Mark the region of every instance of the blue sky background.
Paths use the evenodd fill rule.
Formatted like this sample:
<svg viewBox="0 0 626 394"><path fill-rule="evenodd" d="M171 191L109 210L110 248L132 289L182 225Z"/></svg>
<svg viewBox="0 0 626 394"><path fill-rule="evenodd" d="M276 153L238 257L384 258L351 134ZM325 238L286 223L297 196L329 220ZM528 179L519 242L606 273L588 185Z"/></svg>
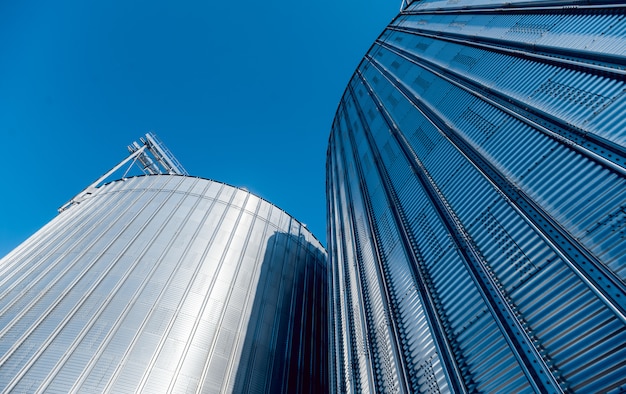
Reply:
<svg viewBox="0 0 626 394"><path fill-rule="evenodd" d="M0 156L4 162L0 189L0 258L57 215L55 210L127 155L125 146L149 131L154 131L191 174L245 187L279 206L303 222L325 243L325 160L327 140L336 107L350 76L373 41L399 11L401 1L379 0L322 0L313 2L271 1L210 2L136 1L30 1L0 2Z"/></svg>

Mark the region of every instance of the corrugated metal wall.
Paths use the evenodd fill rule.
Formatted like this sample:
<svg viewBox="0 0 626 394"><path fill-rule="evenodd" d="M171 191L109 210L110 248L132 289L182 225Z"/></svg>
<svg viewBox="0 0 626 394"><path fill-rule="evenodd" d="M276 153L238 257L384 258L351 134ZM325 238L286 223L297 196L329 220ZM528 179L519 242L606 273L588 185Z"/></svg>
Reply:
<svg viewBox="0 0 626 394"><path fill-rule="evenodd" d="M326 255L324 249L305 227L275 206L243 190L204 179L181 176L157 175L132 178L102 186L88 199L62 213L0 262L0 391L27 392L202 392L211 393L237 391L255 393L324 390L327 377L326 328L328 324L325 309L327 293Z"/></svg>
<svg viewBox="0 0 626 394"><path fill-rule="evenodd" d="M333 337L332 379L335 391L426 392L618 392L626 389L626 94L626 6L608 2L516 1L504 3L462 0L458 1L416 1L407 6L375 42L353 76L339 106L330 137L327 164L327 185L332 279Z"/></svg>

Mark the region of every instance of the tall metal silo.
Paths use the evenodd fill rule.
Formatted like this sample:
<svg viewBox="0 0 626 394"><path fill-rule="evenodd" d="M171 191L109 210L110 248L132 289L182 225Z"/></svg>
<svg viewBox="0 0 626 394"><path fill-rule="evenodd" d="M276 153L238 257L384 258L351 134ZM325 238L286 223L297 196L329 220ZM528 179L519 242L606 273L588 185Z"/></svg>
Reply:
<svg viewBox="0 0 626 394"><path fill-rule="evenodd" d="M626 393L626 3L613 1L471 0L409 0L369 49L350 80L336 112L327 150L328 246L332 280L331 381L335 392L367 391L413 393Z"/></svg>
<svg viewBox="0 0 626 394"><path fill-rule="evenodd" d="M283 392L324 390L327 377L326 252L317 239L299 222L274 205L246 191L218 182L189 176L162 145L150 134L139 144L130 145L131 156L114 169L133 160L140 162L147 175L124 178L99 186L109 173L61 208L58 216L0 261L0 392L233 392Z"/></svg>

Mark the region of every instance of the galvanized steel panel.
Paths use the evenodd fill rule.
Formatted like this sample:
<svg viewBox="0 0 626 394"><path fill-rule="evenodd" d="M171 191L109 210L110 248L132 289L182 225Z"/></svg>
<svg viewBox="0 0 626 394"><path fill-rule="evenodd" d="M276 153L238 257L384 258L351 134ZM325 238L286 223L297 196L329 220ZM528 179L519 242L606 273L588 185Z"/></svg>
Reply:
<svg viewBox="0 0 626 394"><path fill-rule="evenodd" d="M305 387L323 389L327 378L325 349L326 255L322 246L304 226L274 206L245 191L213 181L183 176L157 175L124 179L100 187L91 196L66 210L0 262L0 391L40 392L45 391L133 392L200 391L208 387L224 392L248 390L255 386L271 392ZM302 334L320 347L303 346L300 342ZM255 351L258 345L266 348L264 352Z"/></svg>
<svg viewBox="0 0 626 394"><path fill-rule="evenodd" d="M540 1L498 3L468 0L411 2L380 36L355 73L337 111L329 143L327 196L334 210L345 214L330 216L329 244L352 245L356 236L376 245L373 258L378 260L388 293L380 293L388 305L379 312L393 316L401 338L432 338L430 351L405 350L401 345L400 357L386 358L409 376L406 390L429 392L454 390L500 392L537 391L618 392L626 387L625 351L626 335L626 235L626 150L624 132L625 8L609 2L595 2L592 6ZM330 263L347 267L360 265L350 254L332 254ZM371 228L360 226L358 235L340 229L355 218L372 224ZM335 375L335 389L341 391L354 376ZM337 334L350 336L351 322L333 326ZM437 378L427 376L426 361L435 360ZM336 365L353 363L349 348ZM354 204L339 195L349 188ZM333 289L333 296L341 303L342 294ZM344 280L338 271L334 283ZM374 353L372 365L381 362ZM366 323L373 317L361 315ZM360 383L369 378L360 374Z"/></svg>

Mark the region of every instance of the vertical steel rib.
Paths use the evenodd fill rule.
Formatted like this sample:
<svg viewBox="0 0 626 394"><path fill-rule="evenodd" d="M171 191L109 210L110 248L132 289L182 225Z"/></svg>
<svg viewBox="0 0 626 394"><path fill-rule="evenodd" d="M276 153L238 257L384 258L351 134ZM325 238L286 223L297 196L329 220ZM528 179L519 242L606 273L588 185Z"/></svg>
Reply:
<svg viewBox="0 0 626 394"><path fill-rule="evenodd" d="M107 275L115 266L115 264L109 264L90 286L85 293L71 309L61 322L45 340L37 353L43 353L48 346L69 322L74 315L86 301L88 297L92 294L100 283L105 279ZM96 258L88 268L83 270L81 275L70 284L64 291L39 318L37 323L29 328L28 336L37 328L42 320L47 317L50 312L60 304L67 295L74 285L80 281L84 276L100 259ZM8 384L5 390L11 390L28 370L37 360L39 355L35 354L30 357L26 363ZM128 242L126 246L118 255L116 259L119 259L141 233L137 232L133 238ZM140 215L141 211L139 211L132 220L124 226L127 227ZM134 266L126 269L127 275ZM126 275L122 277L122 281L128 276ZM157 214L152 213L151 218ZM143 228L148 224L144 223ZM137 264L138 260L134 263Z"/></svg>
<svg viewBox="0 0 626 394"><path fill-rule="evenodd" d="M562 393L559 383L537 350L505 298L488 272L486 265L460 221L418 157L414 153L378 97L359 70L355 73L365 86L368 93L389 128L391 134L401 149L406 159L416 175L441 221L451 236L457 247L467 268L491 311L503 334L527 375L535 390L544 393Z"/></svg>
<svg viewBox="0 0 626 394"><path fill-rule="evenodd" d="M363 259L358 236L356 236L357 229L354 220L354 210L352 204L348 204L348 214L350 218L349 224L352 236L355 243L353 250L356 256L356 263L355 267L358 273L358 278L357 285L359 289L359 293L363 296L364 292L362 289L363 286L367 288L367 283L362 271ZM367 354L369 358L371 353L370 344L376 344L375 328L372 327L372 313L369 301L361 301L361 305L364 310L364 315L366 319L366 328L365 332L367 337ZM339 150L343 161L344 175L344 179L347 179L347 171L345 149L341 143ZM371 369L371 362L368 362L367 369L371 379L376 381L374 372ZM350 187L345 188L348 201L353 201L352 191ZM342 234L344 235L341 239L345 249L345 235L344 224L342 220L340 225ZM397 354L397 342L391 344ZM384 298L383 301L387 312L388 307Z"/></svg>
<svg viewBox="0 0 626 394"><path fill-rule="evenodd" d="M545 64L551 64L568 69L583 71L587 73L615 78L622 78L626 76L626 72L623 68L624 58L616 55L599 53L588 53L566 48L544 48L538 45L521 43L514 41L484 37L471 36L471 39L462 34L423 28L396 25L388 26L388 30L400 32L457 44L467 47L471 47L505 55L522 58ZM561 56L553 56L556 54Z"/></svg>
<svg viewBox="0 0 626 394"><path fill-rule="evenodd" d="M397 228L400 234L400 238L409 259L414 282L422 298L427 319L432 330L434 340L451 387L456 392L462 393L468 391L461 372L448 339L444 335L443 325L436 311L435 305L429 292L425 287L427 282L420 268L420 263L421 258L411 243L407 228L406 217L386 169L383 164L380 154L373 139L371 131L368 124L365 120L363 112L355 99L354 101L359 119L364 129L367 141L373 156L375 164L384 186L384 191ZM353 88L349 86L350 94L354 97Z"/></svg>
<svg viewBox="0 0 626 394"><path fill-rule="evenodd" d="M332 264L329 271L330 285L330 289L331 311L334 318L329 321L332 322L331 330L332 334L332 350L334 354L332 367L334 367L334 373L331 375L334 383L334 389L340 392L346 392L345 382L346 380L342 375L343 368L346 364L344 357L344 350L343 341L344 332L341 326L341 314L342 310L341 303L342 299L340 290L341 284L339 269L337 264ZM336 254L336 247L335 243L336 237L332 236L332 228L329 233L329 243L328 245L330 253L329 258L332 261L337 261ZM329 217L334 217L335 207L330 198L327 199ZM332 183L327 180L329 187L333 187Z"/></svg>
<svg viewBox="0 0 626 394"><path fill-rule="evenodd" d="M247 249L250 237L254 227L250 225L246 234L242 251L238 259L236 269L234 270L233 277L236 278L242 266L243 255L243 251ZM167 391L172 393L175 389L175 386L185 359L181 358L177 366ZM193 336L197 330L201 320L198 316L195 320L189 337L185 344L185 348L182 354L187 354L191 345ZM181 298L180 305L183 304L191 291L194 283L190 281ZM237 223L238 225L240 218L244 215L246 204L251 195L247 193L240 209L240 213ZM197 315L202 316L207 305L207 300L205 299ZM231 286L225 299L228 304L232 295L234 286ZM197 277L202 265L198 263L194 270L193 277ZM180 259L182 262L188 254L191 244L189 244ZM192 237L193 240L202 226L197 226ZM190 210L189 217L201 199L198 199L193 208ZM236 194L236 192L231 195L231 202ZM203 217L202 223L205 222L206 217ZM170 332L171 327L168 327L167 332ZM232 235L229 241L229 244L232 240ZM224 313L227 312L225 307ZM241 325L241 321L238 323Z"/></svg>
<svg viewBox="0 0 626 394"><path fill-rule="evenodd" d="M379 40L377 44L412 63L426 70L503 111L522 122L554 139L571 147L587 158L600 164L621 175L626 175L626 148L595 134L578 128L557 117L512 97L505 95L496 88L488 88L466 76L444 68L427 59L419 57L414 54L390 44ZM614 76L618 81L626 76L626 70L624 75ZM501 49L489 47L489 51ZM372 57L368 55L369 60L373 61Z"/></svg>
<svg viewBox="0 0 626 394"><path fill-rule="evenodd" d="M77 380L71 392L74 393L82 391L81 386L88 377L108 345L113 339L116 332L122 325L126 316L130 311L132 304L129 303L120 314L114 325L109 330L107 337L102 341L88 364L84 368L81 374ZM165 257L173 243L176 241L176 237L172 237L157 259L157 263L153 265L157 267ZM180 259L163 285L162 289L167 288L172 280L177 267L178 267L183 263ZM151 310L144 319L139 327L138 332L142 331L148 320L154 311L155 310ZM165 292L161 290L155 301L155 305L159 303L165 293ZM211 204L215 204L214 200Z"/></svg>
<svg viewBox="0 0 626 394"><path fill-rule="evenodd" d="M109 297L109 302L102 303L93 315L89 322L83 328L67 351L51 371L38 389L38 392L45 392L47 388L70 357L81 343L81 342L96 322L100 316L109 305L113 297ZM139 294L143 291L157 269L159 264L152 264L148 273L130 298L132 301L136 300ZM138 257L132 267L128 270L128 274L123 277L124 281L132 271L138 264L141 259L163 231L166 225L163 225L154 235L151 240L138 255ZM111 291L111 294L115 294L121 287L124 282L122 279ZM171 210L167 215L164 223L168 223L174 215L175 210ZM124 311L130 310L130 306L135 302L129 302ZM120 321L125 317L124 312L121 316ZM170 244L174 242L174 238L171 238ZM183 220L179 226L185 225ZM193 212L193 207L188 216ZM196 201L194 208L198 205Z"/></svg>
<svg viewBox="0 0 626 394"><path fill-rule="evenodd" d="M6 353L0 357L0 367L5 363L22 343L37 327L47 316L52 311L53 307L49 305L44 312L21 334L19 339L15 341L11 349ZM24 307L12 320L12 324L3 327L0 331L0 338L17 323L17 319L22 317L43 297L48 293L46 292L40 294L29 302L28 306ZM73 285L80 280L91 267L96 263L97 259L94 259L86 268L85 267L60 294L56 296L55 301L50 305L54 305L66 296ZM54 285L72 268L74 263L56 275L53 280ZM82 255L86 254L89 250L98 240L93 240L87 248L83 249L73 261L76 262ZM138 215L137 213L125 226L128 226ZM122 217L120 216L109 226L113 226ZM104 249L108 249L112 243L112 240ZM130 207L126 207L124 212Z"/></svg>
<svg viewBox="0 0 626 394"><path fill-rule="evenodd" d="M546 239L564 256L567 263L577 274L604 302L622 321L626 323L626 285L594 255L589 251L552 218L545 210L505 176L453 127L442 120L437 114L436 110L412 93L405 85L379 64L370 57L370 63L396 87L439 131L460 152L499 190L504 194L533 226L541 231L542 236Z"/></svg>
<svg viewBox="0 0 626 394"><path fill-rule="evenodd" d="M149 363L150 367L146 369L143 377L137 388L137 392L141 392L147 383L150 373L154 370L153 366L155 365L166 342L169 334L173 326L175 319L171 319L170 324L166 327L158 345ZM241 208L233 225L233 229L230 233L226 244L215 269L216 273L220 271L224 263L225 257L229 250L228 246L231 243L244 211L245 202L249 198L249 194L246 194L246 198ZM179 302L179 305L183 304L185 298L191 289L192 282L187 284ZM215 335L209 345L210 350L208 354L213 354L219 335ZM207 287L212 290L218 277L216 274ZM232 204L232 201L237 193L233 192L230 196L228 203L225 205L229 208ZM222 322L227 309L226 307L220 312L219 322ZM232 291L232 286L228 291L228 295L224 298L224 304L228 305L227 301ZM226 209L220 221L220 226L228 211ZM201 317L203 311L207 304L208 303L204 302L200 314ZM199 271L201 264L194 269L194 275ZM178 306L176 314L181 311ZM182 263L183 259L181 256L180 260ZM206 372L204 370L203 379ZM186 249L185 254L189 251ZM205 250L205 253L209 250Z"/></svg>
<svg viewBox="0 0 626 394"><path fill-rule="evenodd" d="M63 214L65 217L60 220L58 225L54 226L51 237L36 240L33 252L38 250L41 245L49 244L54 245L46 254L40 256L37 263L26 269L24 273L17 278L13 275L9 274L10 270L0 273L3 278L0 282L0 286L10 283L8 287L3 289L2 300L23 281L32 273L45 264L46 266L44 270L36 275L36 277L28 280L28 285L20 289L20 294L25 294L32 288L48 273L54 269L55 265L62 257L61 255L56 259L51 262L49 258L63 246L62 238L73 238L75 235L80 234L75 242L75 244L80 242L90 235L92 231L88 231L87 227L94 224L86 222L72 229L69 234L57 230L65 226L68 221L78 214L76 210L70 210ZM95 211L91 212L94 216L99 217L97 224L101 223L106 217L99 214L111 209L110 205L118 206L125 201L123 200L114 205L112 200L101 204L94 204L91 208ZM19 295L0 309L0 316L6 315L6 310L20 300ZM32 255L29 253L26 255L15 256L15 265L17 265L21 259L28 259ZM74 244L69 246L74 249Z"/></svg>
<svg viewBox="0 0 626 394"><path fill-rule="evenodd" d="M395 356L400 362L397 367L402 392L409 392L411 387L402 352L402 343L394 309L389 306L394 303L387 282L384 268L381 258L380 242L375 231L373 230L371 240L374 247L376 264L376 272L378 281L385 297L381 297L386 314L386 318L393 332L393 339L391 346ZM356 151L355 143L353 134L346 130L350 140L350 144L352 148L352 156L356 163L355 167L357 172L360 193L363 197L363 202L366 208L366 215L368 224L370 229L376 229L373 223L373 212L367 189L361 167L358 163L358 155ZM343 159L344 176L347 180L347 158L344 145L340 144L340 152ZM350 212L351 226L356 229L354 209L352 204L348 204ZM358 237L354 235L359 264L361 264L362 259ZM347 186L348 201L354 201L351 191L351 187ZM347 124L351 124L349 116L346 112ZM361 281L365 281L361 275Z"/></svg>
<svg viewBox="0 0 626 394"><path fill-rule="evenodd" d="M360 380L354 374L354 365L352 353L354 346L354 333L352 328L354 321L352 314L347 312L341 301L345 299L345 301L348 305L348 309L352 309L352 297L349 290L349 276L346 272L347 263L345 253L343 248L345 243L342 237L339 243L343 255L339 258L336 244L330 249L332 256L336 256L333 260L337 262L341 261L344 264L333 264L333 267L336 267L336 274L338 282L337 286L339 289L343 288L345 293L345 297L340 297L340 290L338 293L339 300L338 300L340 312L339 320L343 320L341 316L347 317L347 322L345 323L348 327L347 333L342 329L336 330L342 337L346 334L350 336L348 339L350 343L348 349L344 349L344 340L340 339L341 348L339 354L342 360L341 367L349 366L349 370L344 372L350 375L341 380L340 392L347 392L346 380L351 381L358 388L360 385ZM331 208L329 212L333 215L341 214L336 212L337 209L335 201L329 201ZM345 360L344 350L348 353L348 360ZM339 272L339 267L341 267L344 275ZM336 241L337 237L332 238ZM342 230L339 230L340 235ZM334 315L337 316L337 311Z"/></svg>

